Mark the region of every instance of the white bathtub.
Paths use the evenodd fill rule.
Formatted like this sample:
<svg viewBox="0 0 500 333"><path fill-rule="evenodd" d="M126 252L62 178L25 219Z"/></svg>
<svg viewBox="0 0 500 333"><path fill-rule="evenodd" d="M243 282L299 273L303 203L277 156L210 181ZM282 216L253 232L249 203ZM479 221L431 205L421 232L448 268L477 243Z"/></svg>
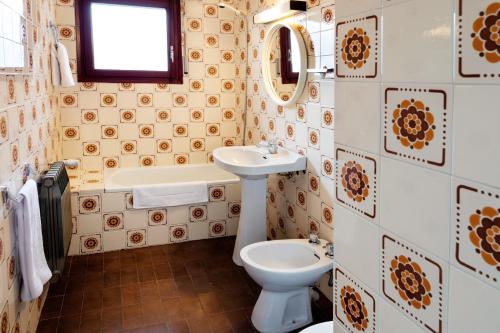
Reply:
<svg viewBox="0 0 500 333"><path fill-rule="evenodd" d="M122 168L106 171L104 175L104 192L123 192L132 191L132 188L137 185L156 184L198 181L206 181L210 184L226 184L239 182L239 177L220 168L214 164L189 164L191 165L179 166L138 167L132 168Z"/></svg>

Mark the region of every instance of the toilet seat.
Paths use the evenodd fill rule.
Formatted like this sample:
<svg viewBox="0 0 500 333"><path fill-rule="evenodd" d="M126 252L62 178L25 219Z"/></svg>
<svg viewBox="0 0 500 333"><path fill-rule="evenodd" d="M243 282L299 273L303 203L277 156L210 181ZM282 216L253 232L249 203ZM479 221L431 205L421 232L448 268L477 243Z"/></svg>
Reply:
<svg viewBox="0 0 500 333"><path fill-rule="evenodd" d="M325 322L311 326L301 331L300 333L334 333L333 322L334 321L329 321L331 322Z"/></svg>

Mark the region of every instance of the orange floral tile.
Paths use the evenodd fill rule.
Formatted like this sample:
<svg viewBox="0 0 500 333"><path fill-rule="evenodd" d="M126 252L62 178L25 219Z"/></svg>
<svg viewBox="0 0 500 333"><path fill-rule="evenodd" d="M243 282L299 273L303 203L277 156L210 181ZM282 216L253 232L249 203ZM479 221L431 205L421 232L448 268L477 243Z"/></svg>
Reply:
<svg viewBox="0 0 500 333"><path fill-rule="evenodd" d="M335 317L350 333L359 332L376 333L376 301L374 296L352 277L339 268L335 268L334 301Z"/></svg>
<svg viewBox="0 0 500 333"><path fill-rule="evenodd" d="M451 136L449 119L451 111L449 104L449 95L446 90L439 88L415 88L414 87L385 87L384 102L384 114L383 143L385 153L399 159L425 165L439 169L449 169L450 163L449 145Z"/></svg>
<svg viewBox="0 0 500 333"><path fill-rule="evenodd" d="M336 198L338 202L351 209L363 216L373 219L377 216L377 162L373 156L338 146L336 150Z"/></svg>
<svg viewBox="0 0 500 333"><path fill-rule="evenodd" d="M375 79L379 73L379 19L377 15L371 15L366 17L354 18L347 20L340 20L336 25L336 78L342 78Z"/></svg>
<svg viewBox="0 0 500 333"><path fill-rule="evenodd" d="M453 241L452 253L453 262L462 269L473 274L478 278L496 287L500 287L500 190L467 181L456 179L454 183L455 191L454 219L451 230L451 234Z"/></svg>
<svg viewBox="0 0 500 333"><path fill-rule="evenodd" d="M400 311L413 320L424 329L434 333L446 332L445 321L447 299L446 292L447 287L445 284L447 271L440 260L423 253L418 249L397 239L393 236L385 234L382 237L382 251L381 255L382 273L382 292L387 300L398 307Z"/></svg>

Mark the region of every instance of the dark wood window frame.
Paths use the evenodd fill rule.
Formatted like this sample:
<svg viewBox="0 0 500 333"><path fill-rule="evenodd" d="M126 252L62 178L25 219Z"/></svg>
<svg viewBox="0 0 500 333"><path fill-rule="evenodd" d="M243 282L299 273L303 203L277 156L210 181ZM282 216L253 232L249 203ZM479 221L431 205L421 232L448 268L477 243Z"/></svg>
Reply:
<svg viewBox="0 0 500 333"><path fill-rule="evenodd" d="M291 57L291 43L290 38L291 38L289 29L285 27L281 27L279 31L280 43L280 65L282 84L296 84L298 81L299 72L293 72L293 67Z"/></svg>
<svg viewBox="0 0 500 333"><path fill-rule="evenodd" d="M154 83L165 83L182 84L183 78L181 39L181 27L180 0L77 0L76 4L77 56L77 74L79 82ZM173 60L169 51L165 56L168 58L169 71L118 70L94 69L93 56L91 22L90 8L92 3L98 3L148 7L165 8L167 15L167 26L168 44L169 50L173 50Z"/></svg>

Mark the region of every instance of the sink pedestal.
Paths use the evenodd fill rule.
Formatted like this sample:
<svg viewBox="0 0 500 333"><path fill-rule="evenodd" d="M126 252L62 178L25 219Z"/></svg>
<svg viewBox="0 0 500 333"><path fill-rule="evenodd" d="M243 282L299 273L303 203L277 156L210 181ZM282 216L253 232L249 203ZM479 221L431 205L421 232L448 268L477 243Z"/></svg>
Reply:
<svg viewBox="0 0 500 333"><path fill-rule="evenodd" d="M241 177L241 199L242 197L241 210L236 240L233 255L233 261L236 265L243 266L243 263L240 257L240 250L247 245L267 240L266 206L267 188L267 176L254 179L245 178Z"/></svg>

